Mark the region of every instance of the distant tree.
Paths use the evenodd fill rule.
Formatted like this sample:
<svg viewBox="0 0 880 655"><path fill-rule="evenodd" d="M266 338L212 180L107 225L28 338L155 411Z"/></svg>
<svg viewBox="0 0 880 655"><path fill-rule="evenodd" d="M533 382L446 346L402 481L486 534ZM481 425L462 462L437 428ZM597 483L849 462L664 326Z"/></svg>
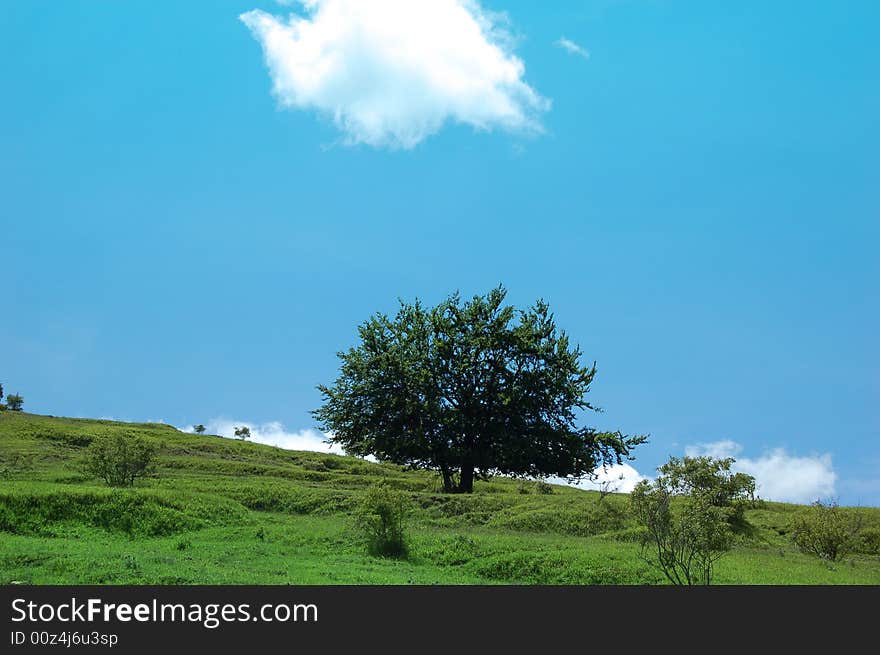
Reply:
<svg viewBox="0 0 880 655"><path fill-rule="evenodd" d="M84 466L85 471L89 474L102 479L111 487L133 486L136 479L152 472L155 448L143 439L132 435L115 434L115 435L96 438L87 448Z"/></svg>
<svg viewBox="0 0 880 655"><path fill-rule="evenodd" d="M206 430L205 426L201 424L199 424L194 426L194 432L198 434L203 434Z"/></svg>
<svg viewBox="0 0 880 655"><path fill-rule="evenodd" d="M635 516L646 530L642 545L642 558L660 569L671 583L681 585L710 584L714 565L732 546L734 534L733 525L742 520L742 501L754 492L754 479L747 475L729 473L733 459L718 460L706 457L685 459L672 458L658 470L660 474L653 482L642 480L630 494L631 505Z"/></svg>
<svg viewBox="0 0 880 655"><path fill-rule="evenodd" d="M14 411L22 411L23 405L23 397L19 394L8 394L6 397L6 406L9 410Z"/></svg>
<svg viewBox="0 0 880 655"><path fill-rule="evenodd" d="M829 561L835 561L852 551L857 544L863 521L861 514L849 509L841 508L835 500L827 501L817 500L810 508L804 511L796 518L792 532L792 539L802 552L808 553Z"/></svg>
<svg viewBox="0 0 880 655"><path fill-rule="evenodd" d="M234 432L235 437L242 440L250 439L251 435L250 429L246 426L239 427L235 427Z"/></svg>
<svg viewBox="0 0 880 655"><path fill-rule="evenodd" d="M402 302L395 318L376 313L359 327L360 344L341 354L341 372L333 386L319 386L325 403L312 414L349 455L375 455L379 460L440 471L445 492L472 493L475 480L497 473L533 477L552 475L573 479L586 477L602 464L620 464L644 438L579 426L578 421L583 412L596 409L585 399L597 368L580 364L581 352L557 326L546 302L539 301L525 311L504 305L506 292L502 286L464 303L457 292L434 308Z"/></svg>
<svg viewBox="0 0 880 655"><path fill-rule="evenodd" d="M2 401L4 394L3 385L4 384L0 383L0 401Z"/></svg>

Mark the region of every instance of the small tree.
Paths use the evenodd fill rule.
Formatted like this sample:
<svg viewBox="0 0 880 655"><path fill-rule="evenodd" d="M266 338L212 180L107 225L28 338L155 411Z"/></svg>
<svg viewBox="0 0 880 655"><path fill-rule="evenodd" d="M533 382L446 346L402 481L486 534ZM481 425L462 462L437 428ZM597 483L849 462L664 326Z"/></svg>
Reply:
<svg viewBox="0 0 880 655"><path fill-rule="evenodd" d="M251 435L250 429L246 426L239 427L235 427L234 432L235 437L242 440L250 439Z"/></svg>
<svg viewBox="0 0 880 655"><path fill-rule="evenodd" d="M732 547L734 534L731 525L742 520L740 503L754 488L754 478L738 473L734 483L729 469L733 461L702 457L678 459L673 457L659 469L660 475L652 482L643 479L630 494L633 513L646 530L642 545L642 558L662 571L671 583L681 585L710 584L714 563Z"/></svg>
<svg viewBox="0 0 880 655"><path fill-rule="evenodd" d="M130 435L117 434L110 436L96 438L86 450L85 469L88 474L101 478L110 486L116 487L133 486L136 479L152 472L155 448L140 437Z"/></svg>
<svg viewBox="0 0 880 655"><path fill-rule="evenodd" d="M199 424L194 426L194 432L198 434L203 434L206 430L205 426L201 424Z"/></svg>
<svg viewBox="0 0 880 655"><path fill-rule="evenodd" d="M19 394L10 394L6 396L6 406L9 410L14 411L22 411L23 403L23 397Z"/></svg>
<svg viewBox="0 0 880 655"><path fill-rule="evenodd" d="M796 518L792 532L792 539L802 552L812 554L829 561L835 561L852 551L857 542L862 526L862 516L856 512L839 507L837 501L824 502L818 499L809 509L803 512Z"/></svg>
<svg viewBox="0 0 880 655"><path fill-rule="evenodd" d="M405 531L405 527L410 501L404 493L391 487L384 481L372 486L367 490L356 509L355 516L355 525L364 538L369 553L376 556L399 558L405 557L408 551Z"/></svg>
<svg viewBox="0 0 880 655"><path fill-rule="evenodd" d="M714 458L713 457L685 457L681 459L673 457L658 469L672 493L676 495L698 496L713 507L728 509L728 520L732 527L740 525L743 520L745 509L754 501L756 486L753 476L742 473L734 473L731 469L735 458Z"/></svg>

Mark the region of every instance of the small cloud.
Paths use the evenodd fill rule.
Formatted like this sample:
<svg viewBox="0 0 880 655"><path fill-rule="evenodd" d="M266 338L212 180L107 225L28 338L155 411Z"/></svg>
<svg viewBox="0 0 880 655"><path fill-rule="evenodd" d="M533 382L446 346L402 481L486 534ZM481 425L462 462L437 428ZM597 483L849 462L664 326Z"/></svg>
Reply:
<svg viewBox="0 0 880 655"><path fill-rule="evenodd" d="M330 118L344 136L343 143L409 149L440 130L448 122L467 124L479 130L501 129L521 133L541 133L540 116L551 104L524 81L525 63L512 52L513 39L508 34L501 15L483 9L477 0L372 0L302 0L303 14L292 12L285 18L259 10L248 11L239 17L262 46L277 100L285 108L315 111Z"/></svg>
<svg viewBox="0 0 880 655"><path fill-rule="evenodd" d="M596 470L594 479L587 479L574 483L569 483L563 478L553 477L548 480L552 483L566 485L589 490L606 490L616 493L630 493L640 481L648 478L639 473L632 465L625 464L607 466Z"/></svg>
<svg viewBox="0 0 880 655"><path fill-rule="evenodd" d="M563 36L555 42L555 45L563 49L570 54L578 56L586 59L590 59L590 52L586 49L573 41Z"/></svg>
<svg viewBox="0 0 880 655"><path fill-rule="evenodd" d="M731 440L722 440L717 442L703 443L686 446L685 451L686 456L691 457L710 457L718 459L734 457L742 451L742 446Z"/></svg>
<svg viewBox="0 0 880 655"><path fill-rule="evenodd" d="M744 449L739 443L729 440L698 444L687 447L685 451L687 456L736 457L736 462L732 465L733 470L751 475L755 478L757 494L761 497L775 501L797 503L808 503L821 498L832 498L835 494L837 475L833 468L831 453L809 456L795 456L780 448L769 451L757 458L737 457Z"/></svg>

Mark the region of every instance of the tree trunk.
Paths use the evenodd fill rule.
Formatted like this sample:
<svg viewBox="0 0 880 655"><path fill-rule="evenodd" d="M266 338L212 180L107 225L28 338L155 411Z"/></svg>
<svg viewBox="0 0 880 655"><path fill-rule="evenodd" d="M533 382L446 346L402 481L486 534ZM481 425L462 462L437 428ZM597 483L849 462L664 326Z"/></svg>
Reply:
<svg viewBox="0 0 880 655"><path fill-rule="evenodd" d="M473 493L474 471L474 466L471 464L463 464L461 469L459 485L459 493Z"/></svg>
<svg viewBox="0 0 880 655"><path fill-rule="evenodd" d="M455 490L454 482L452 474L448 466L442 465L441 467L441 471L443 482L443 489L445 493L453 493Z"/></svg>

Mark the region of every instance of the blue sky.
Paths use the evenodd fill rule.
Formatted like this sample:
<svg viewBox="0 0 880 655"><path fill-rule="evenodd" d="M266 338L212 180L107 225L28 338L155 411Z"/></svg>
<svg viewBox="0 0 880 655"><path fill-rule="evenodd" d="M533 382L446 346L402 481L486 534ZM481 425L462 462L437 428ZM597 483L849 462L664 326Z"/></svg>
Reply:
<svg viewBox="0 0 880 655"><path fill-rule="evenodd" d="M335 378L338 352L354 343L356 325L376 310L393 310L398 297L438 301L455 288L472 295L503 281L516 305L542 297L599 370L592 392L597 426L651 434L632 466L647 476L672 453L733 453L764 482L766 496L806 500L821 493L851 504L880 504L880 351L880 262L880 95L877 3L638 1L552 2L431 0L425 7L441 12L429 25L387 0L369 14L352 10L352 0L321 0L312 10L265 1L174 2L151 0L123 2L4 2L0 10L0 250L4 299L0 305L0 379L36 413L162 420L175 425L249 423L281 439L312 435L309 411L321 401L315 385ZM298 13L338 67L320 70L286 27L289 13Z"/></svg>

